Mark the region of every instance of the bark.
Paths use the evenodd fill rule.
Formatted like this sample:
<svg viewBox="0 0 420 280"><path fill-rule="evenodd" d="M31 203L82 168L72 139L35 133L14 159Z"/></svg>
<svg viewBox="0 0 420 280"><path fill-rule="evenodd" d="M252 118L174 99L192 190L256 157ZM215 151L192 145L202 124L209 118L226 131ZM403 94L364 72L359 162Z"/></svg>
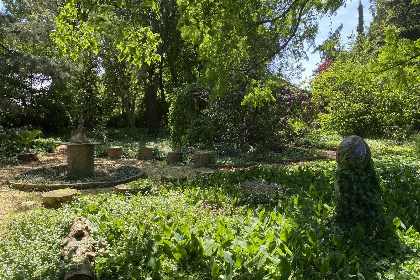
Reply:
<svg viewBox="0 0 420 280"><path fill-rule="evenodd" d="M145 91L145 95L146 117L146 125L149 133L154 134L157 132L158 128L157 102L158 81L157 76L155 72L155 65L151 64L148 68L147 74L147 79L145 79L145 83L144 87Z"/></svg>
<svg viewBox="0 0 420 280"><path fill-rule="evenodd" d="M64 280L93 280L94 278L91 268L90 263L96 255L94 248L95 245L103 247L107 245L96 241L90 236L88 231L91 224L88 220L80 219L75 221L71 228L67 237L62 240L61 245L66 248L62 256L62 257L67 260L70 268L64 276Z"/></svg>
<svg viewBox="0 0 420 280"><path fill-rule="evenodd" d="M136 128L135 115L135 96L133 96L133 92L132 94L128 88L126 95L122 98L123 102L123 106L126 113L127 119L129 123L132 136L135 141L137 140Z"/></svg>

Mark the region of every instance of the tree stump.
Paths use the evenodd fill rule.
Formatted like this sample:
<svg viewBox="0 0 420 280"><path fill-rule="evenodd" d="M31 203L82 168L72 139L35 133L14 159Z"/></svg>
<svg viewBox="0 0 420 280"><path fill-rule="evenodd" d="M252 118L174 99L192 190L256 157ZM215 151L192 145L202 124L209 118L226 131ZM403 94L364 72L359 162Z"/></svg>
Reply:
<svg viewBox="0 0 420 280"><path fill-rule="evenodd" d="M194 163L193 167L196 168L200 168L205 166L209 163L210 159L210 154L208 153L196 153L194 159Z"/></svg>
<svg viewBox="0 0 420 280"><path fill-rule="evenodd" d="M56 208L60 207L62 204L71 201L73 198L77 193L77 191L73 189L60 189L58 190L50 191L42 194L42 198L43 204L45 207Z"/></svg>
<svg viewBox="0 0 420 280"><path fill-rule="evenodd" d="M161 181L170 183L169 182L173 183L180 182L184 182L187 180L187 176L184 174L180 172L165 172L161 177Z"/></svg>
<svg viewBox="0 0 420 280"><path fill-rule="evenodd" d="M174 152L170 152L169 154L168 152L167 160L167 164L172 164L182 161L183 154L182 153Z"/></svg>
<svg viewBox="0 0 420 280"><path fill-rule="evenodd" d="M132 187L127 185L117 185L119 186L115 186L115 192L118 196L118 194L127 195L132 194L136 194L136 190Z"/></svg>
<svg viewBox="0 0 420 280"><path fill-rule="evenodd" d="M87 219L77 219L70 229L68 235L61 242L61 246L64 247L64 252L62 256L68 263L69 269L65 275L63 280L93 280L94 278L91 268L90 263L96 255L94 251L94 246L104 247L107 245L96 241L90 236L88 231L92 224Z"/></svg>
<svg viewBox="0 0 420 280"><path fill-rule="evenodd" d="M198 168L194 170L197 175L210 175L214 174L215 170L210 168Z"/></svg>
<svg viewBox="0 0 420 280"><path fill-rule="evenodd" d="M21 161L29 162L32 161L38 161L38 157L36 153L20 153L22 154L18 154L18 160Z"/></svg>
<svg viewBox="0 0 420 280"><path fill-rule="evenodd" d="M151 148L144 147L140 147L140 159L143 160L149 160L154 158L154 156L153 149Z"/></svg>
<svg viewBox="0 0 420 280"><path fill-rule="evenodd" d="M114 159L117 159L121 157L123 153L123 151L121 147L111 147L107 148L107 154L110 158Z"/></svg>

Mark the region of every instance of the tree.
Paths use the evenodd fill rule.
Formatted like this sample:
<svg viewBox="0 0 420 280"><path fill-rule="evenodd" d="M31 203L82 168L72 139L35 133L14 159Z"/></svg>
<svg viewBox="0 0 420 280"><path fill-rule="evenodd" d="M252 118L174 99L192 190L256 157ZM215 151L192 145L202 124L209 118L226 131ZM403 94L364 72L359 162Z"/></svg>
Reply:
<svg viewBox="0 0 420 280"><path fill-rule="evenodd" d="M287 1L261 1L253 0L223 1L219 0L213 1L179 0L178 2L181 13L180 26L183 38L197 46L200 60L204 64L203 73L200 77L201 84L211 88L213 97L222 95L239 85L246 83L248 87L247 94L244 98L244 104L255 106L255 100L263 101L257 103L262 104L273 100L270 91L260 90L266 86L257 81L261 79L263 84L270 81L267 75L268 66L274 59L278 59L280 71L286 66L286 58L303 56L303 40L313 40L317 30L317 15L335 11L343 3L339 1L330 1L326 2L305 0Z"/></svg>
<svg viewBox="0 0 420 280"><path fill-rule="evenodd" d="M2 107L0 120L3 125L11 127L16 126L30 125L43 128L43 131L53 131L66 124L66 114L60 113L66 111L64 101L67 97L62 91L58 93L57 89L65 87L64 80L68 80L65 73L68 67L65 61L52 58L56 53L48 34L53 27L54 12L58 10L59 1L21 1L3 1L7 12L1 15L0 25L1 31L0 40L1 48L0 52L1 60L6 63L0 63L0 84L2 94L0 101Z"/></svg>
<svg viewBox="0 0 420 280"><path fill-rule="evenodd" d="M269 92L259 90L261 83L256 81L267 72L267 66L275 58L284 59L287 55L299 56L303 55L302 41L313 39L317 29L317 15L335 11L342 4L342 0L336 0L325 2L317 0L273 1L242 0L238 1L210 1L178 0L177 3L170 1L174 15L176 7L180 14L178 26L184 39L195 46L202 66L197 73L202 85L211 88L213 97L224 94L229 88L245 81L249 86L249 97L245 104L255 98L268 101L273 99ZM161 28L165 12L169 11L165 5L165 1L150 0L141 2L133 1L105 1L69 0L57 19L58 27L54 37L61 45L63 50L75 55L80 48L91 48L96 52L100 43L95 33L110 24L103 18L105 14L118 18L118 23L110 26L118 36L114 43L121 51L120 59L125 59L141 66L145 64L147 68L149 86L145 85L145 94L149 97L151 108L155 102L156 85L151 81L160 81L155 76L162 72L156 71L165 54L164 33Z"/></svg>
<svg viewBox="0 0 420 280"><path fill-rule="evenodd" d="M413 40L413 36L407 36L406 20L395 18L395 11L400 9L388 9L383 5L379 5L377 14L371 26L367 40L357 40L351 50L342 54L333 63L331 67L312 81L314 98L323 100L326 110L320 118L326 126L337 130L344 135L355 134L362 135L385 135L403 137L410 135L415 130L420 130L420 114L419 110L420 90L420 39ZM412 11L407 11L406 17L410 18L418 12L414 6ZM392 18L395 24L388 24Z"/></svg>
<svg viewBox="0 0 420 280"><path fill-rule="evenodd" d="M175 0L165 1L88 1L81 0L77 1L68 1L57 20L58 29L53 35L54 40L59 44L64 52L76 58L79 50L91 48L96 54L104 44L106 40L118 50L117 56L119 60L133 64L138 70L136 79L143 82L142 86L137 88L143 92L144 99L147 127L149 132L154 133L158 128L160 121L164 119L168 109L167 96L173 88L181 85L185 82L191 82L196 77L193 73L197 72L196 51L190 46L186 46L177 29L179 15L177 11L177 4Z"/></svg>
<svg viewBox="0 0 420 280"><path fill-rule="evenodd" d="M356 29L358 36L364 36L364 21L363 10L363 6L361 2L362 1L359 1L358 10L358 24Z"/></svg>

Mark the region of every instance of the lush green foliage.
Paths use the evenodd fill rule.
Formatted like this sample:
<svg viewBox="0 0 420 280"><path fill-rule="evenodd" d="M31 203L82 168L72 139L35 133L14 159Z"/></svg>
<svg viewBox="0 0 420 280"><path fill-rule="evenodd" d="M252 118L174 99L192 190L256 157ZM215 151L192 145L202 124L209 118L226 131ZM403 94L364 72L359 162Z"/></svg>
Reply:
<svg viewBox="0 0 420 280"><path fill-rule="evenodd" d="M189 85L179 90L172 104L170 112L171 138L173 144L177 147L191 145L204 149L212 148L222 152L226 155L231 155L237 153L246 153L251 151L255 153L265 153L269 151L281 151L284 144L304 135L309 129L313 127L311 121L316 113L313 103L309 102L310 98L309 94L287 84L284 80L271 81L269 89L275 99L261 107L248 106L243 104L246 89L239 90L210 102L210 93L193 85Z"/></svg>
<svg viewBox="0 0 420 280"><path fill-rule="evenodd" d="M22 150L27 151L29 150L30 146L38 135L42 133L42 131L38 130L32 130L30 131L23 131L15 134L16 139L16 143Z"/></svg>
<svg viewBox="0 0 420 280"><path fill-rule="evenodd" d="M367 168L361 168L352 162L349 166L339 164L334 176L336 191L336 203L337 221L342 224L346 225L357 226L359 223L369 230L371 235L378 228L383 227L383 214L380 205L380 200L382 196L382 192L380 187L379 180L373 167L373 161Z"/></svg>
<svg viewBox="0 0 420 280"><path fill-rule="evenodd" d="M318 102L323 110L319 117L323 125L344 135L354 134L363 136L370 135L384 135L399 138L406 137L420 128L418 105L420 82L420 69L419 65L420 53L420 45L418 21L419 7L406 1L394 5L386 1L378 1L378 13L373 22L366 39L362 36L354 43L350 51L341 53L327 69L323 69L312 82L314 101Z"/></svg>
<svg viewBox="0 0 420 280"><path fill-rule="evenodd" d="M367 226L341 227L335 223L334 176L337 165L332 161L319 162L298 166L281 167L275 166L260 166L228 173L217 173L181 183L152 186L148 194L122 197L114 195L84 196L70 206L55 210L39 210L17 219L11 224L0 242L0 257L5 260L0 267L0 278L11 279L55 279L63 274L65 269L60 259L61 249L58 245L76 216L88 218L93 224L91 234L97 240L107 243L107 248L99 249L93 269L98 279L224 279L340 279L358 278L363 279L414 279L420 277L419 261L420 237L419 187L418 174L420 162L414 154L410 145L397 146L378 141L368 141L372 148L374 162L381 189L380 208L387 221L375 236L369 235ZM139 180L141 188L148 184Z"/></svg>

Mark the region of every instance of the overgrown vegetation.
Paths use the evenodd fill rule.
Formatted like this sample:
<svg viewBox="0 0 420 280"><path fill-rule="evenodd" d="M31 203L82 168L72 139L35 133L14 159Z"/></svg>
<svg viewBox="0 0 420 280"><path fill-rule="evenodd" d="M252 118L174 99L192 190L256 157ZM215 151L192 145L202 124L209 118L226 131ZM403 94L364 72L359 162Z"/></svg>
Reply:
<svg viewBox="0 0 420 280"><path fill-rule="evenodd" d="M155 0L142 1L114 0L93 1L83 0L3 0L5 11L0 11L0 60L8 62L0 64L0 158L9 161L19 152L18 142L12 136L17 132L42 130L46 134L33 141L21 134L25 148L42 153L51 152L60 140L67 141L79 118L85 118L87 137L106 144L95 150L96 156L105 157L107 146L123 146L125 157L137 158L139 146L153 147L156 160L164 162L168 151L181 151L186 155L182 164L191 163L195 152L211 152L215 163L273 163L292 158L312 156L318 153L295 147L336 149L343 137L354 134L376 138L370 142L374 163L369 170L351 172L331 160L292 166L267 164L229 172L220 172L170 183L140 180L130 184L139 194L128 196L110 194L81 196L71 204L55 210L40 208L16 217L0 230L0 279L62 279L67 268L61 257L60 242L77 216L91 220L93 238L108 245L98 250L92 270L99 279L420 279L419 137L420 53L419 1L374 0L376 12L368 31L364 32L363 9L359 3L357 36L347 49L341 46L338 29L317 49L325 57L306 91L292 84L288 73L300 70L295 61L305 56L305 41L313 45L319 17L334 13L344 2L339 0L317 1L239 0L235 1ZM335 200L337 182L344 196ZM373 235L370 221L381 221Z"/></svg>
<svg viewBox="0 0 420 280"><path fill-rule="evenodd" d="M167 184L155 184L147 181L147 193L124 197L111 194L82 196L74 203L57 210L39 209L13 221L0 242L0 254L3 261L0 267L0 278L11 279L56 279L64 274L66 269L59 257L61 253L59 243L65 235L75 217L85 217L93 223L92 232L94 239L107 243L107 248L98 250L93 270L99 279L195 279L340 279L358 278L373 279L414 279L420 277L419 255L420 239L418 176L420 162L413 154L412 146L393 146L377 140L368 142L372 147L375 170L379 176L382 195L380 204L386 223L372 239L365 225L356 225L346 228L335 224L334 175L337 165L334 161L315 162L300 166L281 167L273 165L258 166L229 173L217 173L181 183ZM139 185L143 189L144 181L139 181Z"/></svg>

